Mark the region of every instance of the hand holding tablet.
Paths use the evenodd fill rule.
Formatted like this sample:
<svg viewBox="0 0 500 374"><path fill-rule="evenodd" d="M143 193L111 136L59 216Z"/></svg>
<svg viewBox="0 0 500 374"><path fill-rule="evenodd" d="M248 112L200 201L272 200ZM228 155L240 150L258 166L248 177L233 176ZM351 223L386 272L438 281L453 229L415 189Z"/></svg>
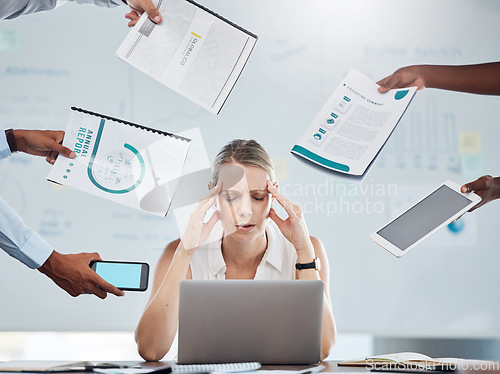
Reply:
<svg viewBox="0 0 500 374"><path fill-rule="evenodd" d="M447 180L440 186L404 212L380 229L370 235L371 239L397 257L401 256L444 226L455 220L465 213L481 201L481 197L471 192L462 194L460 190L461 186L451 180Z"/></svg>

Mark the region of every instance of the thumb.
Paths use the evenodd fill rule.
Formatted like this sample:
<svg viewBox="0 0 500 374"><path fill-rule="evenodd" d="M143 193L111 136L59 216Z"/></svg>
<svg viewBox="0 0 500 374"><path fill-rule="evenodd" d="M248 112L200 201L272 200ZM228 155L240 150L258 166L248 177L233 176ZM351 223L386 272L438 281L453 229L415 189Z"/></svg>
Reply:
<svg viewBox="0 0 500 374"><path fill-rule="evenodd" d="M284 222L284 220L280 218L274 209L274 208L271 207L269 212L269 216L277 225L280 228Z"/></svg>
<svg viewBox="0 0 500 374"><path fill-rule="evenodd" d="M147 14L150 19L157 24L161 22L161 17L160 13L156 7L153 4L151 0L143 0L142 3L142 7L143 9Z"/></svg>
<svg viewBox="0 0 500 374"><path fill-rule="evenodd" d="M52 146L52 150L55 151L64 156L72 159L76 157L76 154L70 149L58 143L56 143Z"/></svg>
<svg viewBox="0 0 500 374"><path fill-rule="evenodd" d="M86 253L87 257L87 259L89 263L93 261L102 261L102 259L98 253L96 252L92 253Z"/></svg>
<svg viewBox="0 0 500 374"><path fill-rule="evenodd" d="M470 186L471 183L470 183L463 185L461 188L461 192L463 193L467 193L471 191Z"/></svg>
<svg viewBox="0 0 500 374"><path fill-rule="evenodd" d="M477 180L470 182L466 184L461 187L461 192L464 193L475 191L483 190L488 188L487 186L487 182L490 177L491 179L491 176L484 176L482 177L477 179Z"/></svg>
<svg viewBox="0 0 500 374"><path fill-rule="evenodd" d="M215 211L212 215L211 217L206 224L207 229L208 227L209 232L211 232L211 231L215 225L219 220L220 219L219 212L217 211Z"/></svg>
<svg viewBox="0 0 500 374"><path fill-rule="evenodd" d="M380 86L378 89L379 92L384 93L388 92L389 90L393 88L394 84L395 84L394 81L393 75L389 76L388 76L377 82Z"/></svg>

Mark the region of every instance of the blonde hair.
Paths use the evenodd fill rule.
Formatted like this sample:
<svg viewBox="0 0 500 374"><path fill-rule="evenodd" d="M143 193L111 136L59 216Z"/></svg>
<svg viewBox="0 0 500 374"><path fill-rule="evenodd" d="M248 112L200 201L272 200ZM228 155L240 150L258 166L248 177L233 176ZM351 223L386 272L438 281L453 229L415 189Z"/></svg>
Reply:
<svg viewBox="0 0 500 374"><path fill-rule="evenodd" d="M237 162L246 165L258 167L268 173L271 184L276 182L274 165L269 155L263 147L256 140L249 140L235 139L225 145L217 155L214 162L212 177L213 184L216 185L219 179L219 171L222 164L226 163Z"/></svg>

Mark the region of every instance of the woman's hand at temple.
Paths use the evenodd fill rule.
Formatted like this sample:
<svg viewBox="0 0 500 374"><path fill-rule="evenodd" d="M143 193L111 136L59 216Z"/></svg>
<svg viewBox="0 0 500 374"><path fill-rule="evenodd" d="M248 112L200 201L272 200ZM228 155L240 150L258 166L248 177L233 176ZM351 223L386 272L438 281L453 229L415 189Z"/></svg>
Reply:
<svg viewBox="0 0 500 374"><path fill-rule="evenodd" d="M221 181L213 188L200 201L195 211L190 216L187 227L183 236L180 244L183 250L194 252L207 238L215 225L219 219L219 212L216 210L205 224L204 219L209 209L213 207L221 190Z"/></svg>
<svg viewBox="0 0 500 374"><path fill-rule="evenodd" d="M289 216L284 220L279 217L275 210L271 207L269 215L271 219L275 222L282 233L292 244L297 251L298 255L302 253L311 255L314 259L314 250L301 208L291 202L286 198L268 181L267 186L268 190L272 195L285 210Z"/></svg>

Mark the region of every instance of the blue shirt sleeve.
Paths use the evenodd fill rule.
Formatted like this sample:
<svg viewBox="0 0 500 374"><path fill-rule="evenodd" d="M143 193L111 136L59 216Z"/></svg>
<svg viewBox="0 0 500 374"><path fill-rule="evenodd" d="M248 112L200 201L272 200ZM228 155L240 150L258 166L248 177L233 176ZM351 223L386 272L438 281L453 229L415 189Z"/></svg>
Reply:
<svg viewBox="0 0 500 374"><path fill-rule="evenodd" d="M23 15L54 9L57 3L57 0L0 0L0 20L9 19L13 19ZM92 4L103 7L116 7L124 3L120 0L71 0L79 4Z"/></svg>
<svg viewBox="0 0 500 374"><path fill-rule="evenodd" d="M11 152L9 147L5 133L5 130L1 130L0 137L0 159L3 159L8 157L11 156Z"/></svg>
<svg viewBox="0 0 500 374"><path fill-rule="evenodd" d="M43 238L32 229L26 226L24 222L20 216L0 197L0 248L8 254L22 262L27 266L34 269L40 267L52 253L53 249Z"/></svg>

